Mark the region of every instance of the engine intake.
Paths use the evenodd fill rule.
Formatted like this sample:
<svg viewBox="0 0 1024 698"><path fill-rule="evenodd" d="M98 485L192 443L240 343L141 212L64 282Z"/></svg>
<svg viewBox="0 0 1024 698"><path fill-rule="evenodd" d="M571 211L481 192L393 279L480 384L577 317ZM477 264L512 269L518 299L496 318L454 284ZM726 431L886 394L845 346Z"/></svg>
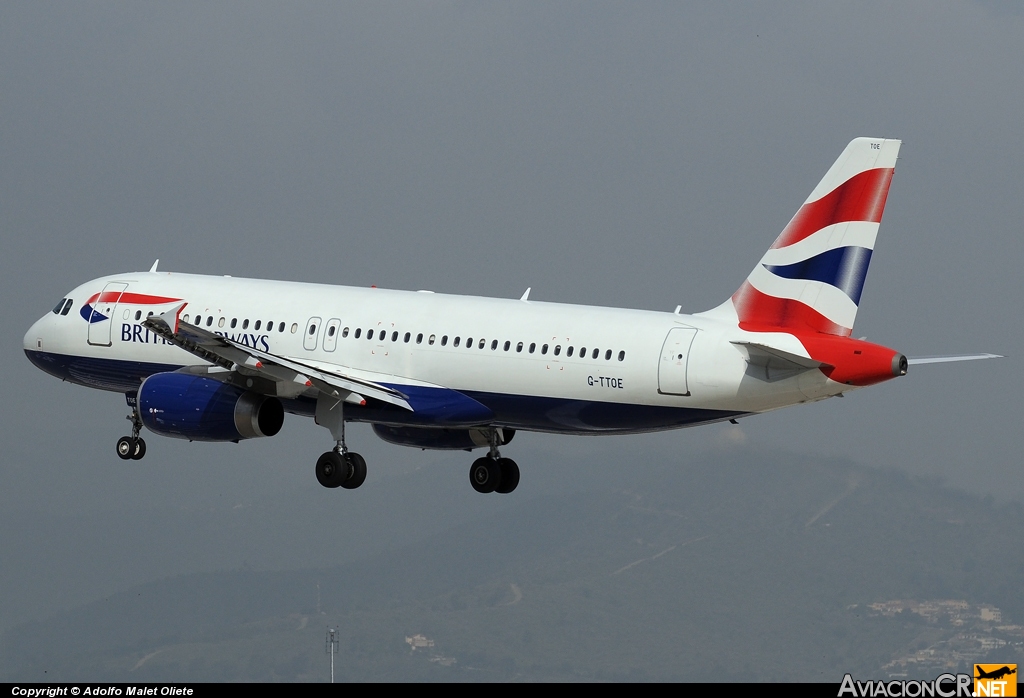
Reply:
<svg viewBox="0 0 1024 698"><path fill-rule="evenodd" d="M166 436L202 441L230 441L276 435L284 424L284 410L278 399L249 391L205 377L181 373L158 373L148 377L139 388L136 409L144 425L153 432Z"/></svg>

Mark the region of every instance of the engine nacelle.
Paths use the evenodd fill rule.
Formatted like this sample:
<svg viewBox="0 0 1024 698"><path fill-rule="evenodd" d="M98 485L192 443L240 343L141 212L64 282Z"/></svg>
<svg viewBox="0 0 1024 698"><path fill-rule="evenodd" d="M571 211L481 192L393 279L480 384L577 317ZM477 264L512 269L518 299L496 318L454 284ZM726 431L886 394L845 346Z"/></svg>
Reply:
<svg viewBox="0 0 1024 698"><path fill-rule="evenodd" d="M150 376L142 383L137 396L137 411L144 425L156 434L199 441L234 441L277 434L283 425L284 411L278 398L265 396L205 377L181 373L159 373Z"/></svg>
<svg viewBox="0 0 1024 698"><path fill-rule="evenodd" d="M424 449L443 450L469 450L489 446L487 431L482 429L461 429L406 427L397 427L374 423L373 430L384 441L394 444ZM510 442L515 434L515 429L497 429L500 446Z"/></svg>

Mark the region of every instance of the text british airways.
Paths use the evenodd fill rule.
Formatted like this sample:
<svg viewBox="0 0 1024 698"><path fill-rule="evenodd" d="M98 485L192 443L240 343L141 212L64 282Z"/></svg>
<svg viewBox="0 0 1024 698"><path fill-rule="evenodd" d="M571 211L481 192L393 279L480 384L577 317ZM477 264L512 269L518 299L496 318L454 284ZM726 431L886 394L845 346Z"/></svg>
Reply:
<svg viewBox="0 0 1024 698"><path fill-rule="evenodd" d="M168 342L156 334L138 324L123 323L121 330L121 342L127 342L153 344L169 344ZM268 335L243 333L235 334L218 332L218 334L246 346L270 352Z"/></svg>

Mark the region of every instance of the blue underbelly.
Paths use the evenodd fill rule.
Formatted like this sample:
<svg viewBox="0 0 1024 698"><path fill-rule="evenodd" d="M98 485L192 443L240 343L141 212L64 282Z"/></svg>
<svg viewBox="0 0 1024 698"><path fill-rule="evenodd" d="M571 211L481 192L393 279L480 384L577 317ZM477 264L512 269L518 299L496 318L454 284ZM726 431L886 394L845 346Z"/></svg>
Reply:
<svg viewBox="0 0 1024 698"><path fill-rule="evenodd" d="M415 411L411 412L395 406L372 401L366 406L346 405L346 420L409 426L438 427L483 426L491 424L523 430L573 434L634 433L664 430L726 420L746 413L731 411L646 405L472 391L463 391L396 384L391 386L407 394ZM177 370L182 366L66 355L26 350L29 360L43 371L67 381L94 388L118 392L131 392L138 389L143 379L152 374ZM315 411L315 403L312 399L282 400L288 412L311 417Z"/></svg>

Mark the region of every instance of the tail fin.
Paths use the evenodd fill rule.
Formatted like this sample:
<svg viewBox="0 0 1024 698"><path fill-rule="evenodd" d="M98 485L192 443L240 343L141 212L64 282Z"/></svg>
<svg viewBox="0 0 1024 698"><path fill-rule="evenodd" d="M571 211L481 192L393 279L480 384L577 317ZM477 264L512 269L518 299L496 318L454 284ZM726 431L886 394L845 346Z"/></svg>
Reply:
<svg viewBox="0 0 1024 698"><path fill-rule="evenodd" d="M716 311L734 311L740 328L756 331L812 331L844 336L851 334L901 142L887 139L857 138L849 144L736 293Z"/></svg>

